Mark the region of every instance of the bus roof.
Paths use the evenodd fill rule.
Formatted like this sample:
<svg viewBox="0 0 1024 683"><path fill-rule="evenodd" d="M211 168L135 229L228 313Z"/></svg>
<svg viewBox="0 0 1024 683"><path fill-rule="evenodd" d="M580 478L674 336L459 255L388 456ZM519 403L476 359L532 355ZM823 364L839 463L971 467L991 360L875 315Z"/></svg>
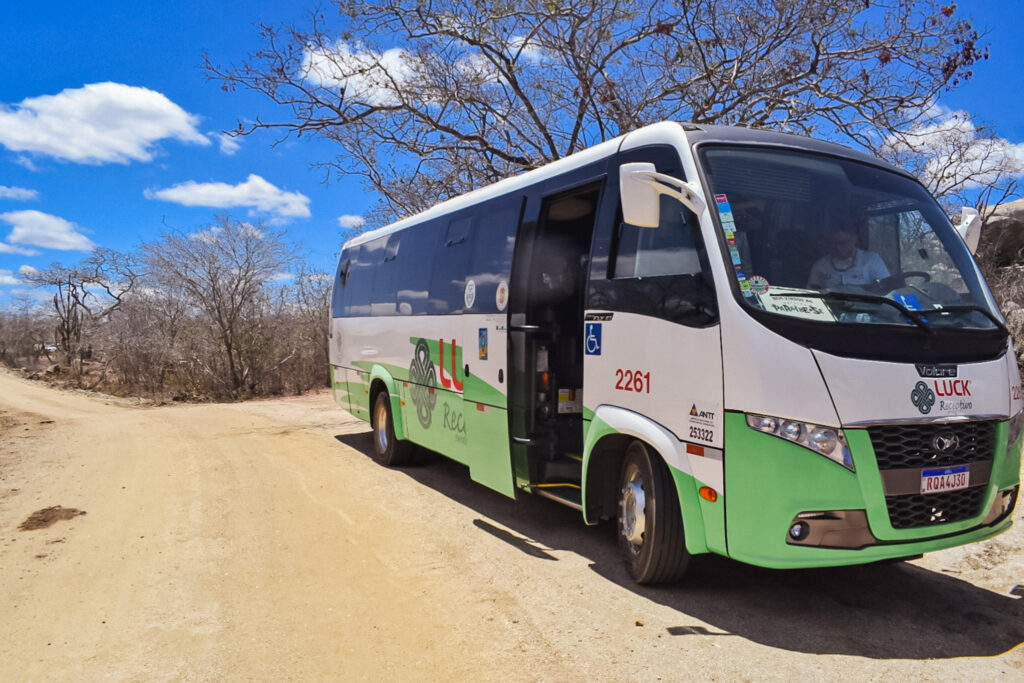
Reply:
<svg viewBox="0 0 1024 683"><path fill-rule="evenodd" d="M804 136L760 129L671 122L660 122L625 134L519 175L514 176L444 201L424 211L383 227L356 236L344 242L343 249L361 244L402 229L479 203L536 183L610 156L622 149L658 143L665 144L693 145L708 143L751 144L786 148L848 158L865 163L875 165L912 178L905 170L874 157L845 146Z"/></svg>

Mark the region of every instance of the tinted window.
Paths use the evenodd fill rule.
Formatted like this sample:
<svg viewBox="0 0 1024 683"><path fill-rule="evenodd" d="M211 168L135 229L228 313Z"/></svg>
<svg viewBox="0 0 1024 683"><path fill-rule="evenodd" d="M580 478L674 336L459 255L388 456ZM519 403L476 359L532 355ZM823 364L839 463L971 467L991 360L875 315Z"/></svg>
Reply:
<svg viewBox="0 0 1024 683"><path fill-rule="evenodd" d="M428 298L432 267L437 244L438 222L434 221L407 229L400 232L401 243L395 261L395 282L397 302L397 310L400 315L408 315L425 314L430 312Z"/></svg>
<svg viewBox="0 0 1024 683"><path fill-rule="evenodd" d="M621 223L619 245L614 266L614 277L643 277L700 273L701 267L698 251L699 235L697 226L687 220L689 212L676 200L664 195L660 197L660 222L657 228L641 228Z"/></svg>
<svg viewBox="0 0 1024 683"><path fill-rule="evenodd" d="M374 298L375 281L378 276L378 267L381 263L384 248L386 244L386 238L381 238L361 245L352 250L351 259L345 286L345 316L360 316L371 315Z"/></svg>
<svg viewBox="0 0 1024 683"><path fill-rule="evenodd" d="M472 231L475 226L475 215L461 212L446 219L444 243L436 250L430 282L430 295L427 305L429 313L440 314L460 312L464 305L465 288L472 245Z"/></svg>
<svg viewBox="0 0 1024 683"><path fill-rule="evenodd" d="M479 313L494 312L499 311L496 299L499 282L505 282L505 293L507 297L512 257L522 200L516 197L498 199L481 206L479 210L482 219L475 235L472 255L469 267L469 277L475 284L475 304L468 310Z"/></svg>
<svg viewBox="0 0 1024 683"><path fill-rule="evenodd" d="M496 297L499 283L508 281L520 209L521 197L497 198L475 208L399 231L345 251L342 256L332 298L332 309L338 316L447 314L461 312L465 306L467 281L473 279L475 294L472 312L498 312Z"/></svg>
<svg viewBox="0 0 1024 683"><path fill-rule="evenodd" d="M640 228L622 223L618 184L614 182L602 212L607 217L597 223L587 307L593 309L631 312L698 327L714 324L719 320L714 289L697 217L676 200L666 196L659 197L660 221L658 228ZM609 163L609 178L616 178L619 164L631 162L653 162L659 172L685 179L676 154L671 148L654 146L629 151L612 158ZM614 230L600 227L607 224L615 226Z"/></svg>
<svg viewBox="0 0 1024 683"><path fill-rule="evenodd" d="M341 256L338 269L335 278L332 290L331 314L334 318L344 316L344 303L346 291L345 282L348 270L351 260L349 251L344 251Z"/></svg>

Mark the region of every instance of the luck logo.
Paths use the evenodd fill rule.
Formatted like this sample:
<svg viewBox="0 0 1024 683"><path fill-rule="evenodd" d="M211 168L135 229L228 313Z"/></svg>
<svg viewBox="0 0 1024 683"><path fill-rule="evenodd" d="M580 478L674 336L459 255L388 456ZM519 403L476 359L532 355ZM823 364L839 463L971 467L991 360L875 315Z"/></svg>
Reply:
<svg viewBox="0 0 1024 683"><path fill-rule="evenodd" d="M924 381L918 381L910 394L910 399L913 405L923 414L928 414L934 405L936 400L935 394Z"/></svg>
<svg viewBox="0 0 1024 683"><path fill-rule="evenodd" d="M431 359L429 345L427 341L421 338L417 342L410 368L410 393L412 401L416 408L417 416L423 428L430 428L432 420L432 414L438 398L431 390L436 384L436 374L435 367Z"/></svg>

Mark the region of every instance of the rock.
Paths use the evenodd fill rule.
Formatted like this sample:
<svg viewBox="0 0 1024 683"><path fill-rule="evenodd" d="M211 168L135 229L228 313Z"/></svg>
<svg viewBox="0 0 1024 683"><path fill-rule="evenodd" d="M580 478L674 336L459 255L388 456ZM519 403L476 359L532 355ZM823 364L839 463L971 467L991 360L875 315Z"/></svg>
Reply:
<svg viewBox="0 0 1024 683"><path fill-rule="evenodd" d="M994 267L1004 267L1017 263L1024 252L1024 199L1000 205L989 214L982 232L980 250L991 256Z"/></svg>

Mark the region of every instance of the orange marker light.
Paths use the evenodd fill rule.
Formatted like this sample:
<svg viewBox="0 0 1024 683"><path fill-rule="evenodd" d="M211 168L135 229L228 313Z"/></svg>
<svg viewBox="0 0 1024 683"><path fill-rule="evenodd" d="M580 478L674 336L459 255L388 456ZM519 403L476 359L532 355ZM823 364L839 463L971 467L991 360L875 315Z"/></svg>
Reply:
<svg viewBox="0 0 1024 683"><path fill-rule="evenodd" d="M716 502L718 497L717 492L713 489L709 487L701 487L699 490L699 495L706 500L710 502Z"/></svg>
<svg viewBox="0 0 1024 683"><path fill-rule="evenodd" d="M705 451L703 446L692 444L686 444L686 450L687 454L695 455L700 456L705 456Z"/></svg>

